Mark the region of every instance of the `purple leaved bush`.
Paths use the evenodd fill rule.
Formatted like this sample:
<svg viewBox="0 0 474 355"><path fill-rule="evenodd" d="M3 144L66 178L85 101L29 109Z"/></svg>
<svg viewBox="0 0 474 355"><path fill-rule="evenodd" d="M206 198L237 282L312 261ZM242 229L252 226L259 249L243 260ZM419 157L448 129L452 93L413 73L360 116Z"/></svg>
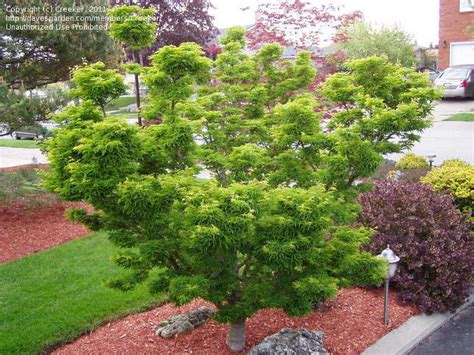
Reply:
<svg viewBox="0 0 474 355"><path fill-rule="evenodd" d="M474 255L472 228L467 216L457 210L452 197L436 192L426 185L410 182L384 180L378 182L373 190L360 196L359 201L363 209L359 218L359 223L376 231L367 249L374 254L379 254L388 244L401 259L397 275L391 280L400 291L399 296L402 301L416 304L427 314L452 310L461 304L469 294L470 285L473 281Z"/></svg>

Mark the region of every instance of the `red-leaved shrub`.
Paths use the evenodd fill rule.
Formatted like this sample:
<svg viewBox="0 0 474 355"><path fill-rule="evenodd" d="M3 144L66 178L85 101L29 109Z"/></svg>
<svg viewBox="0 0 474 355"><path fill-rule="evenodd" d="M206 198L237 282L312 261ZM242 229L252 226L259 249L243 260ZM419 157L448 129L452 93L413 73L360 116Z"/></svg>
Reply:
<svg viewBox="0 0 474 355"><path fill-rule="evenodd" d="M359 201L363 209L358 221L365 226L377 230L367 250L378 255L388 244L401 259L397 275L391 280L400 291L399 296L402 301L417 304L424 313L449 311L460 305L469 293L470 281L472 281L474 261L473 236L470 232L471 225L466 216L457 210L451 197L434 191L428 186L417 183L385 180L378 182L373 190L360 196Z"/></svg>

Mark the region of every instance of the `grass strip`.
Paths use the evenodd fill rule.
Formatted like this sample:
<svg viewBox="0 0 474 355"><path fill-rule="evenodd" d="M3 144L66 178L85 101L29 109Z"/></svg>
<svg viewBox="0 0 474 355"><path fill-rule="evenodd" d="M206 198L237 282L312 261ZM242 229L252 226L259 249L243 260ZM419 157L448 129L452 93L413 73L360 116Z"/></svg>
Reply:
<svg viewBox="0 0 474 355"><path fill-rule="evenodd" d="M119 318L127 314L145 310L162 301L164 297L150 296L146 286L142 285L134 290L126 293L110 289L103 285L104 281L126 272L113 264L109 259L117 249L108 241L106 233L96 233L91 235L27 257L0 265L0 354L27 353L37 353L71 341L85 332L89 332L108 321Z"/></svg>
<svg viewBox="0 0 474 355"><path fill-rule="evenodd" d="M470 122L474 122L474 113L459 113L454 115L443 121L453 121Z"/></svg>

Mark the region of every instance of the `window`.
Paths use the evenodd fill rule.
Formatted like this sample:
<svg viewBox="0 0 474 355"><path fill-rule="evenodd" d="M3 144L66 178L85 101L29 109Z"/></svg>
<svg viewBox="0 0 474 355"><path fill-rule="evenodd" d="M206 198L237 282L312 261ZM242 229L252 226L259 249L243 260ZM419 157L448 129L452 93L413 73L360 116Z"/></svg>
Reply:
<svg viewBox="0 0 474 355"><path fill-rule="evenodd" d="M442 77L444 79L458 80L465 79L467 76L469 72L469 70L467 69L448 69L439 77Z"/></svg>
<svg viewBox="0 0 474 355"><path fill-rule="evenodd" d="M460 2L460 12L470 12L474 11L474 0L459 0Z"/></svg>

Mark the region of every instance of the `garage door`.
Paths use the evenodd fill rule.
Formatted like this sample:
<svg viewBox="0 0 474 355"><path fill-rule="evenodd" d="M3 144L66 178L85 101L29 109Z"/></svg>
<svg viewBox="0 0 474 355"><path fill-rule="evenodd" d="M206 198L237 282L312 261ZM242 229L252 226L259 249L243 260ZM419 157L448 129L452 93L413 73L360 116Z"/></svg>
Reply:
<svg viewBox="0 0 474 355"><path fill-rule="evenodd" d="M456 65L467 64L474 64L474 42L458 42L456 43L452 43L451 45L450 66Z"/></svg>

